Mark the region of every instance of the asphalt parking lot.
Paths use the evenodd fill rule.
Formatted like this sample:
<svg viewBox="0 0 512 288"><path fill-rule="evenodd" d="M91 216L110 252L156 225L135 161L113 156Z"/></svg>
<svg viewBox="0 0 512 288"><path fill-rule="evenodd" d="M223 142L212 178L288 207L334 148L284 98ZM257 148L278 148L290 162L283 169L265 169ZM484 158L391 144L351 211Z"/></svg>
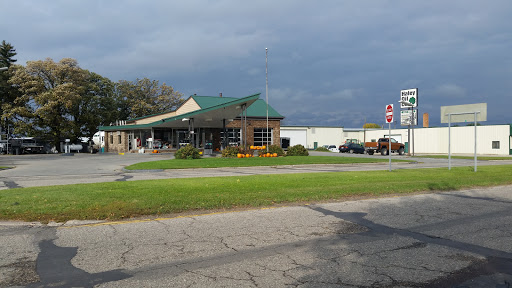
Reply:
<svg viewBox="0 0 512 288"><path fill-rule="evenodd" d="M307 173L353 171L388 170L388 163L331 165L297 165L252 167L248 169L238 168L215 168L183 169L144 171L125 171L124 167L135 163L168 159L172 159L174 155L169 153L155 154L147 154L129 153L122 155L109 153L97 154L81 154L77 153L72 156L63 156L59 154L27 155L0 155L0 165L14 168L0 171L0 190L5 189L27 187L89 183L178 178L236 176L268 174ZM392 162L392 169L404 169L425 168L448 167L447 159L417 158L392 154L392 159L404 159L418 161L411 163ZM337 157L353 157L388 158L388 156L339 153L321 152L311 151L310 155L319 155ZM452 166L473 166L473 160L463 159L452 159ZM493 165L512 164L512 160L492 161L478 161L478 165Z"/></svg>

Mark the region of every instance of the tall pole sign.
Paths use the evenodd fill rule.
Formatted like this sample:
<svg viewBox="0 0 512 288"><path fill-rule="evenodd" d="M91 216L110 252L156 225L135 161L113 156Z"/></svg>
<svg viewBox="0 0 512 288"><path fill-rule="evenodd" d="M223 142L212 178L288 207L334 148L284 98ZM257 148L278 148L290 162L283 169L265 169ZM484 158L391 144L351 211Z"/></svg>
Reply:
<svg viewBox="0 0 512 288"><path fill-rule="evenodd" d="M401 104L401 109L406 108L416 108L418 105L418 88L415 88L411 89L401 90L401 100L400 98ZM408 102L409 104L404 103L404 102Z"/></svg>
<svg viewBox="0 0 512 288"><path fill-rule="evenodd" d="M403 109L405 108L409 110L407 113L401 113L402 117L406 116L408 118L405 122L403 118L401 123L407 123L408 127L408 154L410 157L412 149L412 156L414 156L414 126L417 125L417 115L418 111L414 108L418 107L418 88L414 88L410 89L400 90L400 98L399 103L401 104L400 108ZM411 125L412 127L412 144L411 141Z"/></svg>
<svg viewBox="0 0 512 288"><path fill-rule="evenodd" d="M385 115L386 121L389 125L389 138L388 149L387 149L389 157L389 171L391 171L391 129L391 124L393 121L393 114L394 116L393 108L393 104L389 104L387 105L386 106L386 113Z"/></svg>

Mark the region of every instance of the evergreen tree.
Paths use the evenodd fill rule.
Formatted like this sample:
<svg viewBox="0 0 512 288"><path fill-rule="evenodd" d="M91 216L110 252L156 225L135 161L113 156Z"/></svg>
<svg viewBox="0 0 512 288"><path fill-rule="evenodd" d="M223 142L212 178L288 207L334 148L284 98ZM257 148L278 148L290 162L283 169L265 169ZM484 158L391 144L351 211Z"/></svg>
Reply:
<svg viewBox="0 0 512 288"><path fill-rule="evenodd" d="M0 46L0 67L10 67L13 62L14 64L17 60L12 58L17 55L16 51L12 45L4 40L3 40L1 45Z"/></svg>
<svg viewBox="0 0 512 288"><path fill-rule="evenodd" d="M12 72L9 70L2 70L0 73L0 123L4 130L8 125L12 125L13 120L6 116L3 112L6 109L5 104L12 104L18 95L16 88L11 86L8 82L12 75ZM0 68L9 67L18 60L12 58L17 55L16 51L12 45L3 40L0 46Z"/></svg>

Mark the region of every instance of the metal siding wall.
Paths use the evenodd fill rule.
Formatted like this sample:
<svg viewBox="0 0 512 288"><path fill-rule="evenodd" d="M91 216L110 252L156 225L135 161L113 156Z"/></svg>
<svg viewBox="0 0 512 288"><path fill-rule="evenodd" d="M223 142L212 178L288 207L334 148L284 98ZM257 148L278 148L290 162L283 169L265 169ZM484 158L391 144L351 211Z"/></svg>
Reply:
<svg viewBox="0 0 512 288"><path fill-rule="evenodd" d="M281 128L281 137L286 137L290 138L290 146L292 146L300 144L304 146L305 148L307 145L307 134L306 129L286 129L282 127Z"/></svg>
<svg viewBox="0 0 512 288"><path fill-rule="evenodd" d="M364 140L364 131L343 131L343 135L342 142L343 144L348 139L356 139L360 142L362 143Z"/></svg>
<svg viewBox="0 0 512 288"><path fill-rule="evenodd" d="M311 127L310 130L314 128L316 133L310 133L311 137L308 137L309 141L308 140L310 147L307 148L313 148L313 142L318 142L319 147L325 145L334 145L339 146L345 141L342 141L343 132L343 128L331 127Z"/></svg>
<svg viewBox="0 0 512 288"><path fill-rule="evenodd" d="M510 125L493 125L491 126L477 126L477 154L500 155L509 155L512 143L510 143ZM414 152L421 154L448 154L448 127L438 127L436 128L418 128L414 129ZM461 127L451 127L451 152L455 154L474 154L474 126L463 126ZM370 130L366 132L366 140L368 143L372 139L377 139L383 137L388 134L388 129L381 129L377 130ZM391 129L391 135L401 134L403 143L407 142L407 129ZM500 149L492 149L492 141L500 141ZM411 142L412 140L412 129L411 131Z"/></svg>
<svg viewBox="0 0 512 288"><path fill-rule="evenodd" d="M448 153L448 132L447 128L426 128L424 129L415 129L414 133L415 137L415 153L430 153L435 154L444 153Z"/></svg>

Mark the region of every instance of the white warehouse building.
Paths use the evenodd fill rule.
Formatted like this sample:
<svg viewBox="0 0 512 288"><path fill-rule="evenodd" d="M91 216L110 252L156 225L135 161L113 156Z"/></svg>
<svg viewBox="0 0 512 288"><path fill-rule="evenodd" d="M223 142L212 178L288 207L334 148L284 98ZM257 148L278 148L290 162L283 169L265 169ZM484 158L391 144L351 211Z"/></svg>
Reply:
<svg viewBox="0 0 512 288"><path fill-rule="evenodd" d="M338 146L344 142L343 137L343 127L314 126L281 126L280 131L281 142L283 143L283 140L289 141L289 146L301 145L308 149L314 149L326 145L334 145Z"/></svg>
<svg viewBox="0 0 512 288"><path fill-rule="evenodd" d="M346 142L353 142L360 143L374 141L380 138L389 136L389 130L384 128L367 130L359 129L344 129L343 127L281 126L281 138L288 138L291 146L300 144L309 149L314 149L323 145L340 145ZM477 154L484 155L512 155L512 125L506 124L504 125L499 125L477 126ZM437 127L433 128L414 128L414 153L425 154L448 154L448 127ZM475 130L474 126L459 126L450 128L451 148L451 153L458 154L470 154L474 153L474 146ZM408 137L408 128L401 128L399 129L391 129L391 137L404 144L409 148ZM411 143L413 134L411 128Z"/></svg>

